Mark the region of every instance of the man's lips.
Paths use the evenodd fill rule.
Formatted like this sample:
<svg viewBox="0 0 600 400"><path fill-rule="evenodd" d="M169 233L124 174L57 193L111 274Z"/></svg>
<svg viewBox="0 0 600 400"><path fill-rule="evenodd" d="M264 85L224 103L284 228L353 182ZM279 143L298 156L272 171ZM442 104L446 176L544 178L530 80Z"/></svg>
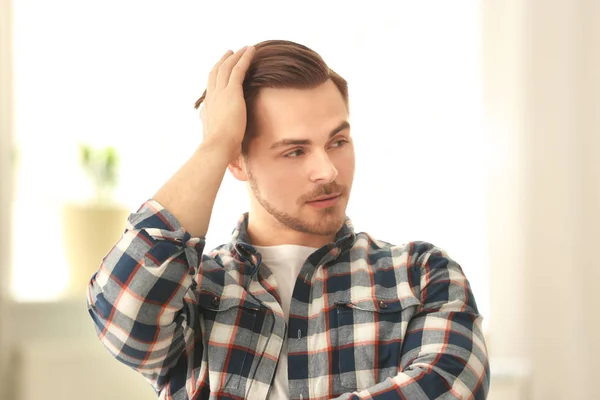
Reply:
<svg viewBox="0 0 600 400"><path fill-rule="evenodd" d="M342 194L338 193L334 193L334 194L320 196L309 201L308 202L310 203L315 202L324 201L336 198L340 196Z"/></svg>

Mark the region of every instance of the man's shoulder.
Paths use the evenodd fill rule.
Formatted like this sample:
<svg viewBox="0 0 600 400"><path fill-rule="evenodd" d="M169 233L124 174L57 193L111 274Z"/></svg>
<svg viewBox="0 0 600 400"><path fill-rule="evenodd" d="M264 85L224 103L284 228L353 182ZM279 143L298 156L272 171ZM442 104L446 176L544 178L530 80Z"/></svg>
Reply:
<svg viewBox="0 0 600 400"><path fill-rule="evenodd" d="M369 259L369 264L375 267L391 264L395 266L413 267L421 267L428 264L432 259L441 260L452 261L445 250L428 241L417 240L396 244L375 238L371 235L365 232L361 232L356 235L357 239L354 245L354 250L362 251L366 250L366 255ZM385 259L384 262L376 262Z"/></svg>
<svg viewBox="0 0 600 400"><path fill-rule="evenodd" d="M373 251L384 251L391 252L395 255L402 254L408 254L414 256L421 256L434 253L446 253L443 249L427 241L418 240L403 242L397 244L378 239L366 232L361 232L356 235L357 239L354 245L363 248L367 247Z"/></svg>

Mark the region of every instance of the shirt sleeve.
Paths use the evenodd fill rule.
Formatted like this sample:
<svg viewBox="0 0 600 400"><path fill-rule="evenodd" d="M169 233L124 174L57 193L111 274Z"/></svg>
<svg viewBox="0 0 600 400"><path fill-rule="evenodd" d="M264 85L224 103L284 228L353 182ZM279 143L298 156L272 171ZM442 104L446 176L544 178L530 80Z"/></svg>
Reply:
<svg viewBox="0 0 600 400"><path fill-rule="evenodd" d="M402 349L399 373L395 376L364 390L339 396L338 400L359 399L387 400L392 399L486 399L490 384L488 356L481 325L483 317L479 313L468 281L459 265L448 257L444 251L429 245L424 245L430 248L419 255L419 251L410 250L417 259L414 267L418 268L420 280L418 287L422 304L419 310L409 322ZM423 244L414 244L413 248L419 247L423 249Z"/></svg>
<svg viewBox="0 0 600 400"><path fill-rule="evenodd" d="M93 275L88 286L87 300L89 312L93 320L97 334L103 344L118 360L140 372L159 393L167 383L170 370L177 365L188 372L194 368L188 368L190 363L200 363L192 358L201 356L201 341L195 340L194 326L198 326L196 301L194 289L205 242L205 238L194 238L181 227L175 217L153 199L143 204L137 212L130 215L125 232L102 261L98 271Z"/></svg>

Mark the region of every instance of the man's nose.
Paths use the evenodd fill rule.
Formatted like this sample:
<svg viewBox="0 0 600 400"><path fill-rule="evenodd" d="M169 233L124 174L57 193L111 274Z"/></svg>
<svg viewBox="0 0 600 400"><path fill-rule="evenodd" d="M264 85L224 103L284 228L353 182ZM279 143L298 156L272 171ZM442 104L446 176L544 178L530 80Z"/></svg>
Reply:
<svg viewBox="0 0 600 400"><path fill-rule="evenodd" d="M328 183L333 182L337 178L338 172L331 160L326 152L317 152L311 162L311 167L310 177L311 181L315 182Z"/></svg>

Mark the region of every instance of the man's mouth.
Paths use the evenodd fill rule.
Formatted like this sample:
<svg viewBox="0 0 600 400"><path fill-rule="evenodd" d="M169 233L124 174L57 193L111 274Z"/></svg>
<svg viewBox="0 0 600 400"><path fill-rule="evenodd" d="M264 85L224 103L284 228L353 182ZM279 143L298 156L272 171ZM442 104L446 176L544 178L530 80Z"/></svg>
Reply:
<svg viewBox="0 0 600 400"><path fill-rule="evenodd" d="M332 199L340 196L340 193L332 193L334 194L324 195L320 196L313 199L308 202L322 201Z"/></svg>
<svg viewBox="0 0 600 400"><path fill-rule="evenodd" d="M334 206L338 201L341 196L341 193L333 193L335 194L323 195L315 198L309 201L308 204L315 206L319 208L328 207Z"/></svg>

